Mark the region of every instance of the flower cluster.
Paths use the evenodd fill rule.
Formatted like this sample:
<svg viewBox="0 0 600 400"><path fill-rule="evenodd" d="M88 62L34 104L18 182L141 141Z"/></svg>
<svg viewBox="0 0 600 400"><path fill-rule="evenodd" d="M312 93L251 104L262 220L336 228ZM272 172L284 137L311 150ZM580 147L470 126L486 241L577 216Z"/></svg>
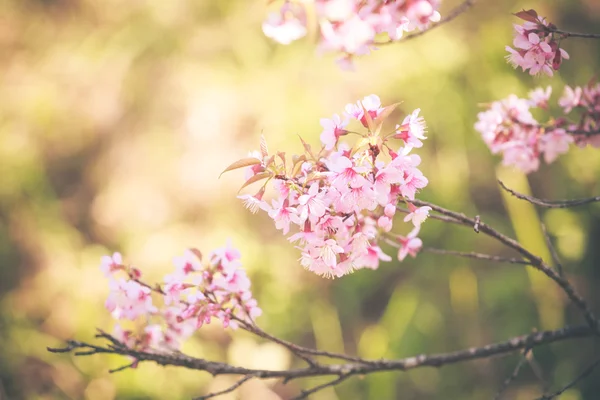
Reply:
<svg viewBox="0 0 600 400"><path fill-rule="evenodd" d="M348 104L342 116L336 114L331 119L322 119L321 148L317 153L304 141L304 154L287 159L283 153L269 154L263 138L260 153L252 153L251 157L234 162L226 171L247 166L247 181L244 186L262 179L272 182L276 198L269 204L263 197L267 183L254 195L239 196L251 211L264 210L286 236L294 225L299 230L288 238L302 251L300 262L307 269L325 277L338 277L362 268L377 269L380 260L390 261L391 257L383 252L379 245L380 240L385 240L399 247L398 257L401 261L408 255L415 256L423 244L417 237L421 224L428 217L429 207L417 208L410 203L419 189L424 188L429 181L418 168L421 161L420 156L410 153L414 147L421 147L424 139L425 124L417 109L386 135L381 132L383 123L397 105L382 107L377 95L371 95L354 104ZM403 220L412 222L413 230L406 236L392 234L393 219L398 201L406 201L410 212ZM353 133L360 137L359 142L352 147L340 142L340 137ZM404 146L394 150L390 146L390 139L403 139ZM366 132L348 130L350 122L363 128Z"/></svg>
<svg viewBox="0 0 600 400"><path fill-rule="evenodd" d="M171 274L166 276L162 285L150 286L141 280L141 270L123 263L120 253L102 257L101 268L109 280L110 292L105 305L115 319L137 320L142 321L140 330L126 330L117 324L114 331L114 336L128 347L140 350L177 350L182 342L203 325L211 322L212 318L220 320L224 327L237 328L240 322L249 321L262 314L250 290L250 282L245 272L241 267L239 252L228 244L225 248L217 249L210 254L208 261L203 263L201 253L196 249L187 250L183 256L174 259L175 271ZM154 302L153 297L161 299L159 307Z"/></svg>
<svg viewBox="0 0 600 400"><path fill-rule="evenodd" d="M541 124L531 115L531 110L536 108L547 109L551 88L538 88L530 93L528 99L523 99L513 95L489 105L487 110L478 114L478 121L474 128L481 133L485 142L493 153L503 153L503 164L515 166L527 173L537 170L542 156L546 163L551 163L561 154L567 152L570 144L574 142L582 146L589 144L600 147L600 100L600 84L590 84L583 89L579 87L572 89L566 86L563 96L558 100L566 115L576 108L582 111L578 123L569 122L566 117L552 119L545 124Z"/></svg>
<svg viewBox="0 0 600 400"><path fill-rule="evenodd" d="M552 24L547 22L545 18L538 16L535 10L528 10L514 14L525 21L522 25L514 24L515 32L513 44L516 49L506 46L506 50L510 53L506 58L515 68L521 67L523 71L529 70L530 75L536 75L542 72L549 76L553 76L553 70L559 69L563 59L569 59L568 53L563 49L559 47L561 35L556 32L556 27Z"/></svg>
<svg viewBox="0 0 600 400"><path fill-rule="evenodd" d="M320 33L320 49L324 51L334 51L342 54L337 61L341 66L348 69L352 67L352 56L368 54L376 43L375 39L378 34L386 34L390 41L395 41L401 38L404 32L409 32L418 29L424 29L432 22L439 21L440 15L437 10L439 6L440 0L391 0L387 1L375 0L315 0L314 5ZM306 35L307 31L307 2L290 0L286 0L279 10L270 14L263 24L263 31L265 35L283 44L287 44Z"/></svg>

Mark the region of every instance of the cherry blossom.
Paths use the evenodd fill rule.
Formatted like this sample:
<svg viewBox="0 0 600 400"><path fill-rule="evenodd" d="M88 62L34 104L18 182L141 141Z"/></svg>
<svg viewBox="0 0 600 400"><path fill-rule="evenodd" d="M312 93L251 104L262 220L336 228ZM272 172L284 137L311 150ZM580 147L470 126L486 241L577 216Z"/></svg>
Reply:
<svg viewBox="0 0 600 400"><path fill-rule="evenodd" d="M122 257L120 253L116 252L111 256L103 256L101 260L101 265L100 267L105 276L110 276L114 272L122 268Z"/></svg>
<svg viewBox="0 0 600 400"><path fill-rule="evenodd" d="M422 241L417 236L421 227L417 226L405 237L400 236L399 240L400 246L398 252L398 259L401 261L405 259L409 255L414 258L422 247Z"/></svg>
<svg viewBox="0 0 600 400"><path fill-rule="evenodd" d="M559 69L563 59L569 59L568 53L563 49L558 46L561 38L559 34L555 33L555 26L551 24L543 17L539 17L534 10L529 10L514 14L518 17L526 21L521 25L514 24L515 34L513 42L515 49L506 45L506 49L510 54L506 57L508 61L514 68L521 67L523 71L529 70L530 75L536 75L542 72L549 76L553 76L553 71Z"/></svg>
<svg viewBox="0 0 600 400"><path fill-rule="evenodd" d="M391 134L381 134L381 128L394 106L383 107L378 96L370 95L357 102L344 106L344 120L335 113L334 118L322 120L321 149L317 151L304 142L304 153L287 159L279 152L276 157L263 154L265 183L259 191L260 196L239 195L251 212L263 208L273 220L276 228L284 232L300 251L300 264L309 271L330 278L339 277L361 268L377 269L379 262L392 259L379 247L380 240L393 237L394 217L397 203L414 199L417 193L429 183L418 167L421 161L419 156L411 153L415 145L423 145L425 124L418 109L406 116ZM419 226L427 218L429 207L413 210L405 220ZM352 130L358 137L358 143L351 145L340 142L350 124L357 125ZM276 196L268 207L263 207L262 195L268 192ZM415 255L420 249L414 236L410 248L410 254ZM397 148L393 142L400 136L405 145ZM239 161L232 164L235 168L244 164Z"/></svg>
<svg viewBox="0 0 600 400"><path fill-rule="evenodd" d="M215 319L219 320L224 327L237 328L242 323L249 323L262 314L250 290L250 281L241 266L239 251L228 242L226 246L215 250L209 254L208 260L203 261L201 253L194 249L187 250L183 255L174 259L175 271L165 277L162 284L151 286L139 280L140 273L133 273L134 268L127 267L112 270L108 276L110 292L105 305L115 319L128 319L138 321L137 330L123 330L119 324L115 325L114 336L126 346L140 350L178 350L181 343L204 325ZM100 269L105 270L108 260L103 256Z"/></svg>
<svg viewBox="0 0 600 400"><path fill-rule="evenodd" d="M262 28L265 35L282 44L288 44L306 35L306 17L304 8L301 5L286 1L279 11L269 14L267 20L263 23Z"/></svg>
<svg viewBox="0 0 600 400"><path fill-rule="evenodd" d="M336 52L338 56L337 63L344 69L352 69L353 57L368 54L380 43L399 40L405 32L427 29L431 22L440 21L439 9L440 0L391 0L387 1L373 0L314 0L314 9L319 37L318 50L325 52ZM270 13L263 25L265 35L282 44L288 44L306 35L308 28L306 14L307 2L299 0L284 0L279 11ZM379 34L387 35L388 40L376 41Z"/></svg>
<svg viewBox="0 0 600 400"><path fill-rule="evenodd" d="M571 143L581 146L590 145L600 147L600 84L591 82L582 88L566 86L563 95L557 102L566 115L556 118L551 118L547 123L539 123L530 112L537 108L547 110L550 96L552 92L551 88L538 88L530 92L528 100L512 95L505 99L491 103L486 110L478 114L478 120L474 127L482 134L483 139L493 153L502 153L504 165L513 165L527 173L535 171L539 168L541 157L548 164L554 162L559 155L567 152ZM580 111L578 120L571 121L566 117L574 108Z"/></svg>

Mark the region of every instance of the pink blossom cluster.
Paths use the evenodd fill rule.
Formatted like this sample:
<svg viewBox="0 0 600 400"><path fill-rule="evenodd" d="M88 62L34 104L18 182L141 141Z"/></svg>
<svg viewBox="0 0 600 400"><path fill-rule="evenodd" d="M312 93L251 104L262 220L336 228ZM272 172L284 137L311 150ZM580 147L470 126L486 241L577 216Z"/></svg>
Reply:
<svg viewBox="0 0 600 400"><path fill-rule="evenodd" d="M515 36L513 41L514 49L506 45L506 50L510 53L505 57L514 68L521 67L523 71L529 70L530 75L536 75L542 72L549 76L553 76L553 70L559 69L563 59L569 59L568 53L563 49L559 47L561 35L555 32L556 28L553 24L548 23L546 19L538 16L535 10L529 10L520 12L514 15L526 21L521 25L514 24Z"/></svg>
<svg viewBox="0 0 600 400"><path fill-rule="evenodd" d="M569 121L565 118L560 118L557 122L573 135L575 143L582 147L589 145L600 148L600 84L592 80L586 86L572 88L568 86L565 87L563 95L559 100L558 104L562 108L565 115L573 113L578 114L578 118L576 122Z"/></svg>
<svg viewBox="0 0 600 400"><path fill-rule="evenodd" d="M380 260L390 261L391 257L383 252L379 245L380 240L391 242L399 248L398 259L402 260L408 255L415 256L423 244L417 236L421 223L428 217L429 207L415 207L410 202L418 191L428 185L428 180L418 168L422 158L410 151L423 145L425 124L418 108L387 134L381 133L383 122L397 105L382 107L377 95L371 95L356 103L347 105L341 117L337 114L328 119L322 119L321 148L317 153L304 141L304 154L293 156L290 161L283 153L269 154L263 138L260 153L256 152L249 157L233 164L225 171L247 166L246 185L264 179L272 183L276 197L269 203L263 199L267 183L254 195L239 196L251 211L265 210L283 234L287 235L294 226L298 231L288 236L301 252L300 262L306 269L326 277L339 277L361 268L377 269ZM406 236L391 234L398 201L406 201L410 212L403 220L412 222L413 230ZM358 135L360 141L352 147L340 142L340 138L350 134ZM401 139L404 143L403 147L392 149L390 139ZM358 130L348 130L351 123L357 126Z"/></svg>
<svg viewBox="0 0 600 400"><path fill-rule="evenodd" d="M352 56L368 54L374 47L377 35L385 33L391 42L400 39L404 33L419 29L425 29L429 24L440 20L438 9L440 1L436 0L314 0L314 9L320 30L320 42L319 46L322 51L334 51L342 54L338 61L343 68L352 68ZM287 44L306 35L307 31L307 8L308 2L302 1L286 0L278 11L271 13L263 24L263 33L281 44Z"/></svg>
<svg viewBox="0 0 600 400"><path fill-rule="evenodd" d="M239 252L228 243L226 247L213 251L206 262L202 262L202 254L196 249L187 250L183 256L174 258L175 271L165 277L162 285L150 286L142 281L140 270L123 263L122 256L118 253L102 257L101 268L109 282L110 292L105 305L115 319L120 320L124 319L141 322L141 328L135 330L125 330L117 323L113 335L126 346L139 350L177 350L182 342L205 324L210 323L213 318L220 320L224 327L237 328L240 321L250 321L262 313L250 290L250 282L245 272L241 267Z"/></svg>
<svg viewBox="0 0 600 400"><path fill-rule="evenodd" d="M487 110L479 113L475 129L481 133L485 142L494 154L503 153L503 165L513 165L527 173L533 172L539 168L541 156L546 163L552 163L559 155L568 151L570 142L584 146L588 144L600 146L598 131L600 127L600 85L589 86L584 89L566 87L563 96L558 100L566 115L574 108L583 109L579 123L571 123L564 117L549 120L546 124L541 124L532 116L531 109L547 109L552 87L538 88L530 93L527 99L519 98L515 95L492 103Z"/></svg>

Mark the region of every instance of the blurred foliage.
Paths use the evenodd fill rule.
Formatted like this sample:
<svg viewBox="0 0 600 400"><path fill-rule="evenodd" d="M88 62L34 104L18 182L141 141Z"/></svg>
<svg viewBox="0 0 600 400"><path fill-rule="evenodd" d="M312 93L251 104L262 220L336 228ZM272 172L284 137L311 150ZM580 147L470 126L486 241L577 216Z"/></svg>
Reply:
<svg viewBox="0 0 600 400"><path fill-rule="evenodd" d="M503 59L515 19L509 13L531 7L567 31L597 32L600 25L600 4L595 0L569 1L547 0L482 2L453 22L410 42L387 46L359 60L354 74L338 70L331 56L316 56L311 38L286 46L275 45L262 35L260 25L267 9L266 0L96 1L92 0L1 0L0 5L0 353L0 388L12 399L184 399L226 386L233 379L148 364L110 376L107 371L126 360L99 356L80 358L47 353L46 346L59 346L67 337L91 341L96 327L111 329L113 323L102 305L109 289L98 268L100 256L118 250L155 280L169 272L172 257L192 246L208 251L231 238L242 254L264 314L257 322L269 332L301 344L370 357L399 357L481 345L538 329L550 329L581 321L580 315L553 284L538 273L517 265L503 265L425 254L409 261L383 264L378 271L361 271L338 280L325 280L303 270L297 262L298 253L263 215L250 215L235 197L243 173L218 174L227 164L256 148L262 131L271 147L293 153L300 149L296 133L315 143L320 132L319 119L341 111L345 104L376 92L386 104L402 100L400 117L419 106L429 125L429 139L421 150L423 170L431 182L420 197L475 216L522 241L529 248L547 256L538 221L546 222L571 280L598 310L600 204L568 210L538 210L501 194L495 180L500 177L515 189L552 199L585 197L600 193L600 158L596 149L576 149L526 178L511 170L496 169L499 159L491 155L473 128L479 104L515 93L523 96L536 85L552 85L557 96L564 84L582 85L600 70L600 47L597 41L571 39L564 45L571 57L556 78L533 78L513 70ZM515 356L405 373L385 373L349 380L338 388L322 392L314 399L490 399L519 359ZM294 361L283 349L240 332L232 334L212 325L198 333L184 348L189 354L244 365L286 369ZM557 388L571 380L599 351L590 339L538 348L534 353L546 383ZM472 230L429 221L423 226L423 241L433 247L507 255L506 250ZM285 384L251 381L227 398L260 399L288 398L301 385L319 383L315 380ZM544 385L527 366L506 395L512 399L532 399ZM599 398L598 372L560 398L570 400ZM459 2L448 0L443 5L442 14Z"/></svg>

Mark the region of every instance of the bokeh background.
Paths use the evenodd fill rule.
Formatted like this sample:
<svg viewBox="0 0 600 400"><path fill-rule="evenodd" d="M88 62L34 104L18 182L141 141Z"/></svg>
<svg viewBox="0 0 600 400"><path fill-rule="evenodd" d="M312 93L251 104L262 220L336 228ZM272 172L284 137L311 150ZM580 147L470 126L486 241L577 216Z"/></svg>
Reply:
<svg viewBox="0 0 600 400"><path fill-rule="evenodd" d="M171 270L171 259L192 245L207 252L231 239L241 251L264 315L257 322L268 332L307 346L377 358L447 351L503 340L536 329L554 329L583 320L553 283L528 268L427 254L335 280L322 279L300 268L298 254L264 214L250 215L235 196L244 176L239 170L217 178L226 165L257 148L261 131L272 149L300 153L298 134L316 144L320 132L319 119L342 111L344 105L375 92L387 104L402 101L396 119L420 106L429 126L429 139L419 152L429 184L420 198L481 218L504 232L517 236L527 247L548 258L538 222L545 221L571 280L600 312L600 204L567 210L540 210L502 195L495 181L499 176L515 189L554 199L585 197L600 194L600 153L594 149L575 149L526 178L515 170L499 168L473 127L480 104L515 94L523 96L536 85L552 85L556 100L564 84L583 85L600 69L600 41L569 39L564 46L571 56L555 78L532 78L507 66L504 48L512 40L512 12L532 7L566 30L600 33L600 3L595 0L483 1L456 21L414 40L383 48L357 61L357 72L342 72L335 66L332 55L316 56L312 37L284 47L264 38L260 26L268 7L265 0L128 0L4 0L0 2L0 399L186 399L228 386L236 379L146 364L111 376L107 371L126 362L118 357L77 357L47 353L46 346L60 346L65 339L93 340L96 327L111 330L114 323L102 306L109 289L98 267L100 256L118 251L157 281ZM314 399L491 399L519 359L517 355L433 369L378 374L350 380L336 388L323 391ZM533 368L527 364L505 398L532 399L546 386L558 389L597 357L599 347L589 338L535 349ZM285 368L296 363L284 349L240 332L232 334L212 325L201 330L183 349L192 355L249 366ZM472 230L429 220L421 231L425 246L508 255L505 249ZM226 399L285 399L319 379L288 383L251 381ZM567 400L600 398L599 371L560 397ZM442 15L459 2L450 0L443 3Z"/></svg>

